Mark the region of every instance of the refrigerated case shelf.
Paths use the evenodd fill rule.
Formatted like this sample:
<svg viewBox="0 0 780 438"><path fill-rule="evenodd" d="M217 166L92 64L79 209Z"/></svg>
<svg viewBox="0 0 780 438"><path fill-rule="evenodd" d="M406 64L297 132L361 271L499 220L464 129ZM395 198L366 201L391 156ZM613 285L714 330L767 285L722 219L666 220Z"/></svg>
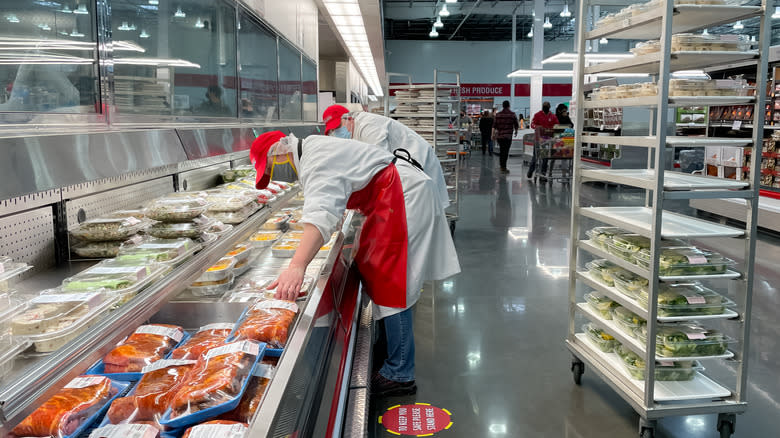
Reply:
<svg viewBox="0 0 780 438"><path fill-rule="evenodd" d="M740 237L745 234L744 230L729 227L671 212L663 211L661 236L669 239L678 238L734 237ZM653 218L652 208L646 207L589 207L580 209L581 215L646 236L651 238L651 225Z"/></svg>

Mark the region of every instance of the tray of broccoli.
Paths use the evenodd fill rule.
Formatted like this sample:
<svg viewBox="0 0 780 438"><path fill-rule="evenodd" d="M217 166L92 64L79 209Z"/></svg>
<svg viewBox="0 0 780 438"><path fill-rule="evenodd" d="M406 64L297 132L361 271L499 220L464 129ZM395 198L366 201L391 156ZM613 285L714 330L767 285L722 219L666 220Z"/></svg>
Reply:
<svg viewBox="0 0 780 438"><path fill-rule="evenodd" d="M609 243L616 235L628 234L629 232L616 227L596 227L587 231L586 234L590 240L595 245L607 251Z"/></svg>
<svg viewBox="0 0 780 438"><path fill-rule="evenodd" d="M603 259L599 259L588 263L586 266L591 276L596 280L608 286L613 287L614 285L614 273L622 269L613 263Z"/></svg>
<svg viewBox="0 0 780 438"><path fill-rule="evenodd" d="M731 307L736 304L727 298L720 295L698 282L691 282L687 283L677 283L673 284L661 283L658 293L658 317L665 317L708 315L719 315L724 313L727 307ZM639 291L637 298L638 303L646 309L648 306L648 299L649 293L646 286Z"/></svg>
<svg viewBox="0 0 780 438"><path fill-rule="evenodd" d="M614 276L613 274L615 288L626 296L633 298L637 298L640 290L648 288L649 281L646 279L631 272L624 270L614 272Z"/></svg>
<svg viewBox="0 0 780 438"><path fill-rule="evenodd" d="M695 357L718 356L726 354L728 346L733 340L718 331L706 328L694 323L678 323L659 326L656 336L656 354L660 357Z"/></svg>
<svg viewBox="0 0 780 438"><path fill-rule="evenodd" d="M618 306L612 309L612 319L616 322L618 327L631 336L636 337L635 331L646 324L646 320L627 309L621 306Z"/></svg>
<svg viewBox="0 0 780 438"><path fill-rule="evenodd" d="M676 362L656 362L654 374L657 381L689 381L693 379L696 371L704 370L697 361L678 361ZM618 345L615 349L616 354L621 358L623 364L631 377L638 380L645 380L645 361L632 351L622 345Z"/></svg>
<svg viewBox="0 0 780 438"><path fill-rule="evenodd" d="M605 320L612 320L611 310L620 305L607 296L601 295L594 291L593 291L585 295L585 298L590 307L597 311Z"/></svg>
<svg viewBox="0 0 780 438"><path fill-rule="evenodd" d="M634 264L633 258L635 253L636 253L643 249L650 249L651 241L646 237L635 234L628 234L624 235L615 235L608 243L607 251L612 254Z"/></svg>
<svg viewBox="0 0 780 438"><path fill-rule="evenodd" d="M588 323L582 326L584 332L588 334L588 338L602 351L608 353L613 351L620 344L614 337L603 330L590 323Z"/></svg>
<svg viewBox="0 0 780 438"><path fill-rule="evenodd" d="M727 274L729 267L735 265L734 261L724 257L717 253L693 247L669 247L661 250L658 265L658 275L664 277L714 275ZM636 253L635 262L639 266L649 269L650 265L649 251L648 253Z"/></svg>

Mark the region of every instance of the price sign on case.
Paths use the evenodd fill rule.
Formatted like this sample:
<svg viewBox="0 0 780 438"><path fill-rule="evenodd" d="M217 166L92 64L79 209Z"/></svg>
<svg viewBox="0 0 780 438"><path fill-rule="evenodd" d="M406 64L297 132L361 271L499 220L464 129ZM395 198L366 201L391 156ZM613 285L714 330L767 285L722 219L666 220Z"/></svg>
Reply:
<svg viewBox="0 0 780 438"><path fill-rule="evenodd" d="M379 417L379 423L383 425L388 432L397 435L402 435L423 437L432 435L443 430L449 429L452 425L451 414L448 410L436 407L426 403L417 403L413 405L397 405L389 408L384 415Z"/></svg>

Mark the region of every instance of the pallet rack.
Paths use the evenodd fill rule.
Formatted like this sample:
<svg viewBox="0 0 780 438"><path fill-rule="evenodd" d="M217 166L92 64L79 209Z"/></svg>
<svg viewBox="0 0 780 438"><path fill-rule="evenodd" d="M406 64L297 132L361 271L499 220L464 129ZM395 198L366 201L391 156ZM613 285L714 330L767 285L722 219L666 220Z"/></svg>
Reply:
<svg viewBox="0 0 780 438"><path fill-rule="evenodd" d="M575 72L576 121L582 121L585 110L604 107L640 107L649 110L650 126L648 136L596 137L577 130L574 157L581 156L583 143L607 143L648 148L647 169L595 170L584 168L580 160L575 160L574 171L569 272L569 324L566 344L573 356L571 367L576 383L580 383L586 364L640 414L639 435L644 438L654 437L657 418L701 414L718 414L718 428L721 437L730 437L734 431L736 414L746 411L748 357L759 189L758 153L751 154L749 181L724 180L665 171L667 146L690 142L761 147L765 93L748 96L669 96L670 72L722 64L725 55L732 59L757 59L757 83L765 84L771 24L766 0L759 6L685 4L681 1L661 0L657 5L620 21L588 30L588 19L578 20L577 37L579 58ZM716 238L743 239L745 244L744 262L740 271L704 276L722 292L730 281L738 283L737 311L708 317L733 321L742 341L727 354L696 359L704 361L733 360L736 364L736 386L731 389L698 371L690 382L655 381L656 360L670 360L654 355L659 324L670 322L658 314L659 285L692 277L659 277L659 258L662 238ZM722 105L755 104L753 137L748 139L687 139L667 135L669 109L682 106ZM671 52L671 34L711 28L751 17L761 17L759 50L746 52ZM580 238L583 218L611 225L648 237L651 241L649 270L632 264ZM585 100L583 88L585 75L597 73L640 72L650 74L658 83L658 96L602 100ZM741 198L747 203L747 220L743 229L721 225L664 210L666 200ZM606 259L649 280L647 308L614 288L597 281L577 267L586 256ZM647 340L642 342L620 330L577 299L580 284L597 290L647 321ZM603 37L636 40L660 38L661 52L585 67L586 41ZM588 181L612 182L645 189L645 205L634 207L587 207L581 205L579 186ZM609 333L645 361L644 380L633 380L615 355L601 352L574 326L577 314ZM589 6L600 4L598 0L582 0L578 17L585 17ZM709 321L704 317L690 316L677 319Z"/></svg>

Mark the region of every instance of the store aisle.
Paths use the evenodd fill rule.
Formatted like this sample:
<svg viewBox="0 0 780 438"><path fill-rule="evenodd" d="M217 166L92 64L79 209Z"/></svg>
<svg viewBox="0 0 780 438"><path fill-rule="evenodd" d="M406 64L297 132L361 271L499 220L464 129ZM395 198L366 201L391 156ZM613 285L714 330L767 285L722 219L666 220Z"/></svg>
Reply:
<svg viewBox="0 0 780 438"><path fill-rule="evenodd" d="M475 437L596 438L637 436L637 414L593 373L586 370L581 387L574 384L569 368L571 357L563 342L567 329L567 277L570 192L560 184L534 185L525 180L520 158L510 158L510 175L499 176L497 158L475 154L466 162L461 212L455 236L463 272L454 279L437 284L434 291L427 289L416 308L415 321L418 395L414 397L373 400L370 433L372 437L393 437L376 420L389 408L398 404L429 403L452 412L453 427L434 435L444 437ZM780 381L776 374L780 360L780 328L774 318L780 299L774 285L780 284L780 275L769 261L780 259L780 244L777 239L763 236L758 249L759 258L751 361L750 410L737 419L736 437L774 437L780 429ZM717 437L714 415L666 419L660 423L658 436L673 438ZM635 202L641 194L631 190L595 186L584 188L585 202ZM734 375L731 368L715 361L705 364L709 373L720 376ZM737 259L740 247L717 247L707 241L709 246Z"/></svg>

